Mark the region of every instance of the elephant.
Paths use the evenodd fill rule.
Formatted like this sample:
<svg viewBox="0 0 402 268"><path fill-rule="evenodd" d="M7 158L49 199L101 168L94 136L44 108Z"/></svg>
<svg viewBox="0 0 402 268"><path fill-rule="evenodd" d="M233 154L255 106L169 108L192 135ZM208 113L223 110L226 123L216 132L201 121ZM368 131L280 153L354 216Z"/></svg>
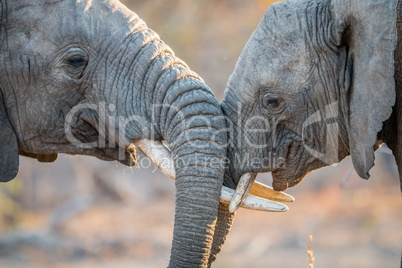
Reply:
<svg viewBox="0 0 402 268"><path fill-rule="evenodd" d="M227 208L235 190L222 187L226 160L227 128L220 106L213 93L199 76L190 70L156 34L133 12L116 0L1 0L0 32L0 182L7 182L16 177L19 169L19 155L35 158L41 162L54 162L60 153L94 156L102 160L119 162L128 166L136 165L136 149L140 150L169 177L176 179L176 205L172 247L169 267L210 267L224 243L234 216ZM249 195L244 202L244 207L262 210L286 211L287 207L281 204ZM285 200L291 198L280 194L261 184L255 195L262 197L271 196L273 200Z"/></svg>
<svg viewBox="0 0 402 268"><path fill-rule="evenodd" d="M221 107L228 120L229 135L228 156L231 160L230 166L225 174L224 184L233 188L238 187L236 194L230 205L230 211L234 212L242 202L258 173L271 172L273 179L273 189L283 191L298 184L311 172L319 168L337 163L350 155L357 174L367 180L375 158L374 151L385 143L392 151L397 164L402 188L402 44L402 1L390 0L287 0L271 5L243 49L227 85Z"/></svg>

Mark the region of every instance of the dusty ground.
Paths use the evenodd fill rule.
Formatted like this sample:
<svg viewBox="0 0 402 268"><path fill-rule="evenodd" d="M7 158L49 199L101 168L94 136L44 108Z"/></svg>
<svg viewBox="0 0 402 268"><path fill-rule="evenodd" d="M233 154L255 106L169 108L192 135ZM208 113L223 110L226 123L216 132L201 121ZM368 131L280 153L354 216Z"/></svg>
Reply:
<svg viewBox="0 0 402 268"><path fill-rule="evenodd" d="M399 267L401 248L401 198L398 180L390 155L386 153L378 153L376 166L372 172L372 178L368 181L360 180L354 172L349 181L345 182L351 167L350 160L343 161L338 167L329 167L312 174L298 187L288 191L296 198L296 202L289 205L290 211L286 213L267 213L239 210L228 241L214 267L308 267L307 245L311 233L314 238L312 246L315 258L315 267ZM75 196L47 211L22 213L17 225L11 228L6 226L3 216L3 226L0 230L0 267L165 267L168 263L174 215L174 187L172 182L159 173L154 174L145 169L127 170L117 183L107 187L103 184L101 194L102 198L87 196ZM120 167L103 168L100 173L116 172ZM117 186L130 179L134 188ZM258 177L260 181L269 183L268 174ZM73 158L60 161L76 161L82 163L82 159ZM37 163L26 162L26 166Z"/></svg>

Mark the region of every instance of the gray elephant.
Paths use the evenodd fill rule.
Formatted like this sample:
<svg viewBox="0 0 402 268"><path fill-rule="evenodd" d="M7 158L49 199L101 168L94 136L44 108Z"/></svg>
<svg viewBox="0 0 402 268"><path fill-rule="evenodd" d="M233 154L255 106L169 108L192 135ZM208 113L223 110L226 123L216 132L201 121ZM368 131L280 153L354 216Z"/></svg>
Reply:
<svg viewBox="0 0 402 268"><path fill-rule="evenodd" d="M220 203L220 198L227 204L235 191L222 187L225 165L227 136L225 120L216 98L200 77L188 68L137 15L116 0L1 0L0 41L0 181L5 182L15 178L19 168L19 155L32 157L44 162L55 161L59 153L90 155L109 161L116 160L126 165L135 165L137 148L168 176L176 179L176 209L170 267L208 267L215 260L225 240L233 218L225 203ZM250 196L244 207L285 211L287 206ZM279 195L262 185L257 195L264 197L269 193Z"/></svg>
<svg viewBox="0 0 402 268"><path fill-rule="evenodd" d="M387 144L395 156L402 184L402 60L402 1L390 0L289 0L273 4L269 8L243 50L228 84L221 107L227 116L231 131L228 155L232 160L229 170L225 177L225 184L234 187L238 184L250 186L259 172L272 172L274 189L281 191L298 184L310 172L321 167L336 163L350 155L359 177L369 179L369 170L374 166L374 151L383 143ZM235 194L240 197L231 203L231 211L236 211L249 187L243 187Z"/></svg>

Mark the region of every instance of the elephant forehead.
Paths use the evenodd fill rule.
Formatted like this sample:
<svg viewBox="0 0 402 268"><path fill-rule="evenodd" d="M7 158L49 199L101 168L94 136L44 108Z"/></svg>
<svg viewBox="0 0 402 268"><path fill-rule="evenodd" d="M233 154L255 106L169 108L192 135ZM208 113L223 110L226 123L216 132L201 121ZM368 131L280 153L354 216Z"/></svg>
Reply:
<svg viewBox="0 0 402 268"><path fill-rule="evenodd" d="M311 33L304 18L306 1L285 1L273 5L268 9L250 42L255 45L250 48L255 52L252 54L256 55L256 50L259 50L261 55L253 59L258 63L257 68L261 70L260 80L267 81L274 80L276 85L285 90L296 91L307 78L313 66L310 48L307 41L307 37Z"/></svg>
<svg viewBox="0 0 402 268"><path fill-rule="evenodd" d="M273 87L291 91L297 91L301 84L305 82L309 75L313 66L308 55L308 51L301 47L295 44L285 45L281 45L274 39L268 41L262 46L258 45L262 42L254 42L259 46L258 50L252 48L251 52L255 57L250 57L256 71L253 73L254 79L258 85L269 88ZM261 54L257 57L258 51Z"/></svg>
<svg viewBox="0 0 402 268"><path fill-rule="evenodd" d="M34 0L23 0L19 1L11 1L7 11L8 20L7 22L13 30L8 33L8 35L15 34L19 36L13 36L21 40L24 45L28 39L38 38L41 43L47 42L50 44L56 41L65 42L84 40L93 41L102 40L106 37L115 38L117 43L119 39L123 40L128 35L146 28L146 24L133 12L116 0L99 0L95 1L85 0L44 1Z"/></svg>
<svg viewBox="0 0 402 268"><path fill-rule="evenodd" d="M251 98L256 91L262 87L267 88L275 88L294 93L298 91L308 78L314 66L314 57L311 56L311 51L305 37L309 32L306 24L300 16L299 11L303 9L297 1L289 4L279 3L271 6L247 43L243 50L230 82L231 88L238 88L240 91L245 88L252 89L248 91Z"/></svg>

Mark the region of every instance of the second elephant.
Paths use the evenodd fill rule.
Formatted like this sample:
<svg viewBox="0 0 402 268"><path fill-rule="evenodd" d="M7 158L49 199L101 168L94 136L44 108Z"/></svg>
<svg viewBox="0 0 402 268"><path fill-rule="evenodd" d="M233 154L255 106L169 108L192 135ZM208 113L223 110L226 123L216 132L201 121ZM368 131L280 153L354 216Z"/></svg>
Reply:
<svg viewBox="0 0 402 268"><path fill-rule="evenodd" d="M301 182L308 173L318 168L336 163L350 155L357 173L363 178L369 179L369 170L374 166L374 151L384 142L392 149L397 163L402 188L402 34L402 1L374 0L358 0L354 1L336 0L288 0L271 5L255 31L244 48L228 84L221 106L231 126L231 139L228 154L233 161L225 180L226 185L234 185L247 173L252 181L258 172L272 172L273 186L276 190L284 190Z"/></svg>

